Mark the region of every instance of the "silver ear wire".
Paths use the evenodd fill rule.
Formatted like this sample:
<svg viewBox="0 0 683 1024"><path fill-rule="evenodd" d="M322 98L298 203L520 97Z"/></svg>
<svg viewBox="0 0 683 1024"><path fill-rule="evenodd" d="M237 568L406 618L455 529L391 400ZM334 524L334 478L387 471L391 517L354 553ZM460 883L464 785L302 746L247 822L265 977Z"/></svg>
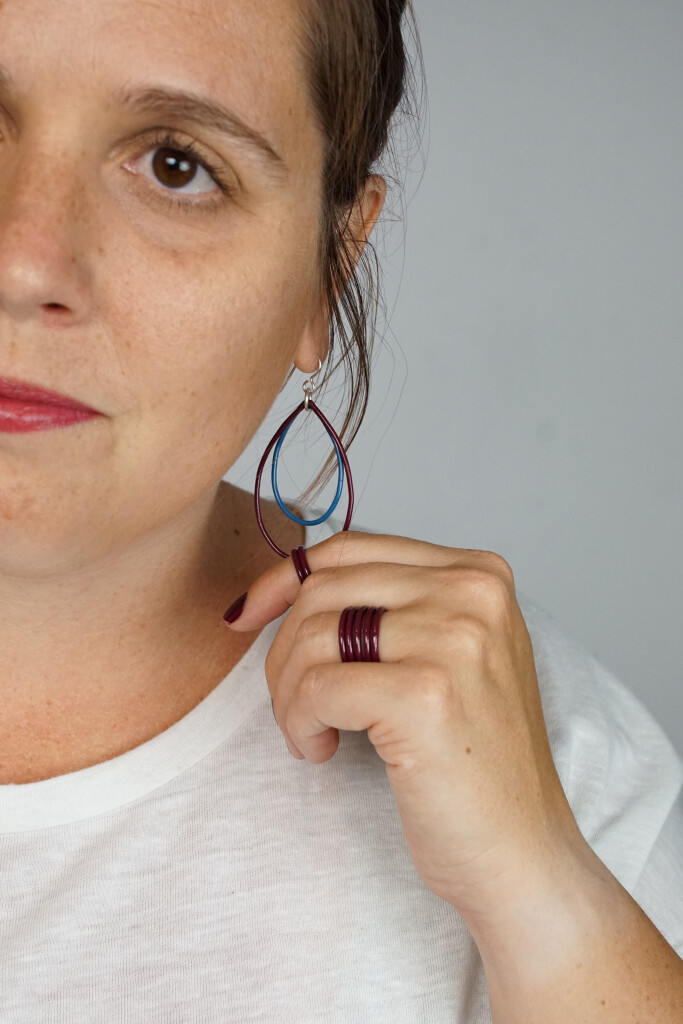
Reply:
<svg viewBox="0 0 683 1024"><path fill-rule="evenodd" d="M303 383L302 387L305 393L304 406L305 410L309 411L309 398L317 388L319 386L314 380L319 376L322 369L322 362L319 356L318 358L319 364L318 370L314 373Z"/></svg>

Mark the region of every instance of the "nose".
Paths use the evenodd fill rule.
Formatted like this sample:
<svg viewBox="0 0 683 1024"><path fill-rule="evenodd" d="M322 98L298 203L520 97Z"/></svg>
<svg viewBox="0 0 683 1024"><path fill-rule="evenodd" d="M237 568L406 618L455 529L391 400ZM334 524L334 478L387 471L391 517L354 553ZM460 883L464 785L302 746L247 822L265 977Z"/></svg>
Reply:
<svg viewBox="0 0 683 1024"><path fill-rule="evenodd" d="M3 312L16 321L59 316L61 322L82 316L87 304L87 274L82 254L84 243L84 190L74 161L48 144L24 145L20 141L15 148L16 159L7 161L5 168L0 165L0 317Z"/></svg>

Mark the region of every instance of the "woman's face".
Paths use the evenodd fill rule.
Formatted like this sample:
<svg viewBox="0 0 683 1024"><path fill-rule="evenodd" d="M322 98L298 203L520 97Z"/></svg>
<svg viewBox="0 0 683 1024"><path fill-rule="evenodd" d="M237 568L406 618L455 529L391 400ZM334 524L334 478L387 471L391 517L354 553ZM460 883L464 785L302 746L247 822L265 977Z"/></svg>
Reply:
<svg viewBox="0 0 683 1024"><path fill-rule="evenodd" d="M0 374L63 392L105 414L62 429L0 435L0 571L28 576L81 567L180 515L209 493L247 445L267 412L294 358L313 371L327 336L315 279L323 142L315 123L297 40L297 2L289 0L0 0L0 64L12 82L0 80ZM186 93L227 108L236 124L199 120L190 103L163 99L162 92ZM190 145L216 173L202 168Z"/></svg>

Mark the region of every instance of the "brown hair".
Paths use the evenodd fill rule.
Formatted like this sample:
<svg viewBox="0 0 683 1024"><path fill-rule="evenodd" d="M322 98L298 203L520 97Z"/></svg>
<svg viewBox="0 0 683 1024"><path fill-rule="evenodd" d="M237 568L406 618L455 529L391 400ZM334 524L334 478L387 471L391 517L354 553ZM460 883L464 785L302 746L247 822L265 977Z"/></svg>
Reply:
<svg viewBox="0 0 683 1024"><path fill-rule="evenodd" d="M320 284L330 309L330 347L325 369L325 382L341 363L345 363L351 394L342 427L326 412L346 449L352 443L362 423L368 404L371 363L381 296L379 265L375 247L368 241L361 255L347 227L368 175L381 172L389 184L401 181L390 171L398 169L398 151L391 132L393 116L400 115L404 125L420 118L420 91L415 88L417 79L408 53L406 27L410 30L419 69L423 70L421 49L411 0L303 0L302 45L316 117L327 143L323 174L319 245ZM319 494L334 472L337 462L334 450L313 482L294 504L301 516L311 496ZM382 156L389 156L389 169L377 164ZM333 361L337 338L341 350L336 365ZM284 383L292 378L294 367ZM314 397L319 405L319 390Z"/></svg>

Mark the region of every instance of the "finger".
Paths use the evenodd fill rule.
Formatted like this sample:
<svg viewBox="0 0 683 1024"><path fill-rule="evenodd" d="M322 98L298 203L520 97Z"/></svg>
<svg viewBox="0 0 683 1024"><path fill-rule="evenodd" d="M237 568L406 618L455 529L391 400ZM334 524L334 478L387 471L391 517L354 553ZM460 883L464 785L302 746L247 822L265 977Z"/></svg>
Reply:
<svg viewBox="0 0 683 1024"><path fill-rule="evenodd" d="M283 733L288 746L295 757L302 756L284 724L286 708L296 687L307 672L316 664L331 664L341 659L337 631L339 615L333 611L313 615L304 620L296 634L294 641L290 640L284 644L283 662L276 672L273 667L273 643L266 659L266 677L275 718ZM280 628L280 634L289 623L291 615Z"/></svg>
<svg viewBox="0 0 683 1024"><path fill-rule="evenodd" d="M370 534L359 531L341 531L333 536L306 549L306 557L312 573L324 568L341 568L368 562L389 562L401 565L444 566L456 564L488 568L500 573L512 573L504 559L494 553L469 549L458 549L398 536ZM262 574L250 587L242 614L230 628L240 631L249 631L261 628L267 623L283 615L296 601L302 587L290 556Z"/></svg>
<svg viewBox="0 0 683 1024"><path fill-rule="evenodd" d="M328 760L337 749L339 730L365 731L382 758L391 767L404 768L411 757L419 758L430 747L431 711L436 702L430 697L428 677L433 669L410 662L399 663L356 663L317 665L310 669L300 681L278 721L293 745L309 761L318 764Z"/></svg>
<svg viewBox="0 0 683 1024"><path fill-rule="evenodd" d="M301 680L316 666L342 664L338 635L340 615L338 611L316 613L308 617L301 623L282 665L276 674L271 665L266 666L267 683L273 703L273 710L278 724L284 722L286 709ZM379 641L383 659L393 663L408 655L412 646L408 627L411 623L410 613L401 609L383 614L379 626ZM291 739L283 727L287 740Z"/></svg>
<svg viewBox="0 0 683 1024"><path fill-rule="evenodd" d="M383 617L383 660L394 661L429 651L440 652L447 657L476 652L487 642L488 633L506 625L516 606L513 589L500 575L464 564L430 567L368 562L357 565L319 569L303 582L294 606L277 632L266 658L266 677L276 681L293 648L310 629L315 633L318 629L308 621L324 612L336 612L337 625L329 635L337 637L339 619L345 607L383 607L388 610Z"/></svg>
<svg viewBox="0 0 683 1024"><path fill-rule="evenodd" d="M427 571L422 566L370 563L333 569L319 569L300 585L295 605L279 629L266 658L266 675L269 680L277 680L294 648L304 641L311 640L306 646L309 650L317 641L336 644L339 659L338 636L339 621L344 607L385 607L388 611L382 616L380 628L383 638L387 631L386 618L400 610L412 610L414 614L404 632L407 640L428 625L428 620L436 615L433 605L440 589L439 582L432 574L438 570ZM391 661L403 656L405 644L392 644ZM324 621L327 631L327 641L322 641L321 625ZM392 637L396 636L395 621L391 625ZM322 618L323 613L332 613L331 618Z"/></svg>

